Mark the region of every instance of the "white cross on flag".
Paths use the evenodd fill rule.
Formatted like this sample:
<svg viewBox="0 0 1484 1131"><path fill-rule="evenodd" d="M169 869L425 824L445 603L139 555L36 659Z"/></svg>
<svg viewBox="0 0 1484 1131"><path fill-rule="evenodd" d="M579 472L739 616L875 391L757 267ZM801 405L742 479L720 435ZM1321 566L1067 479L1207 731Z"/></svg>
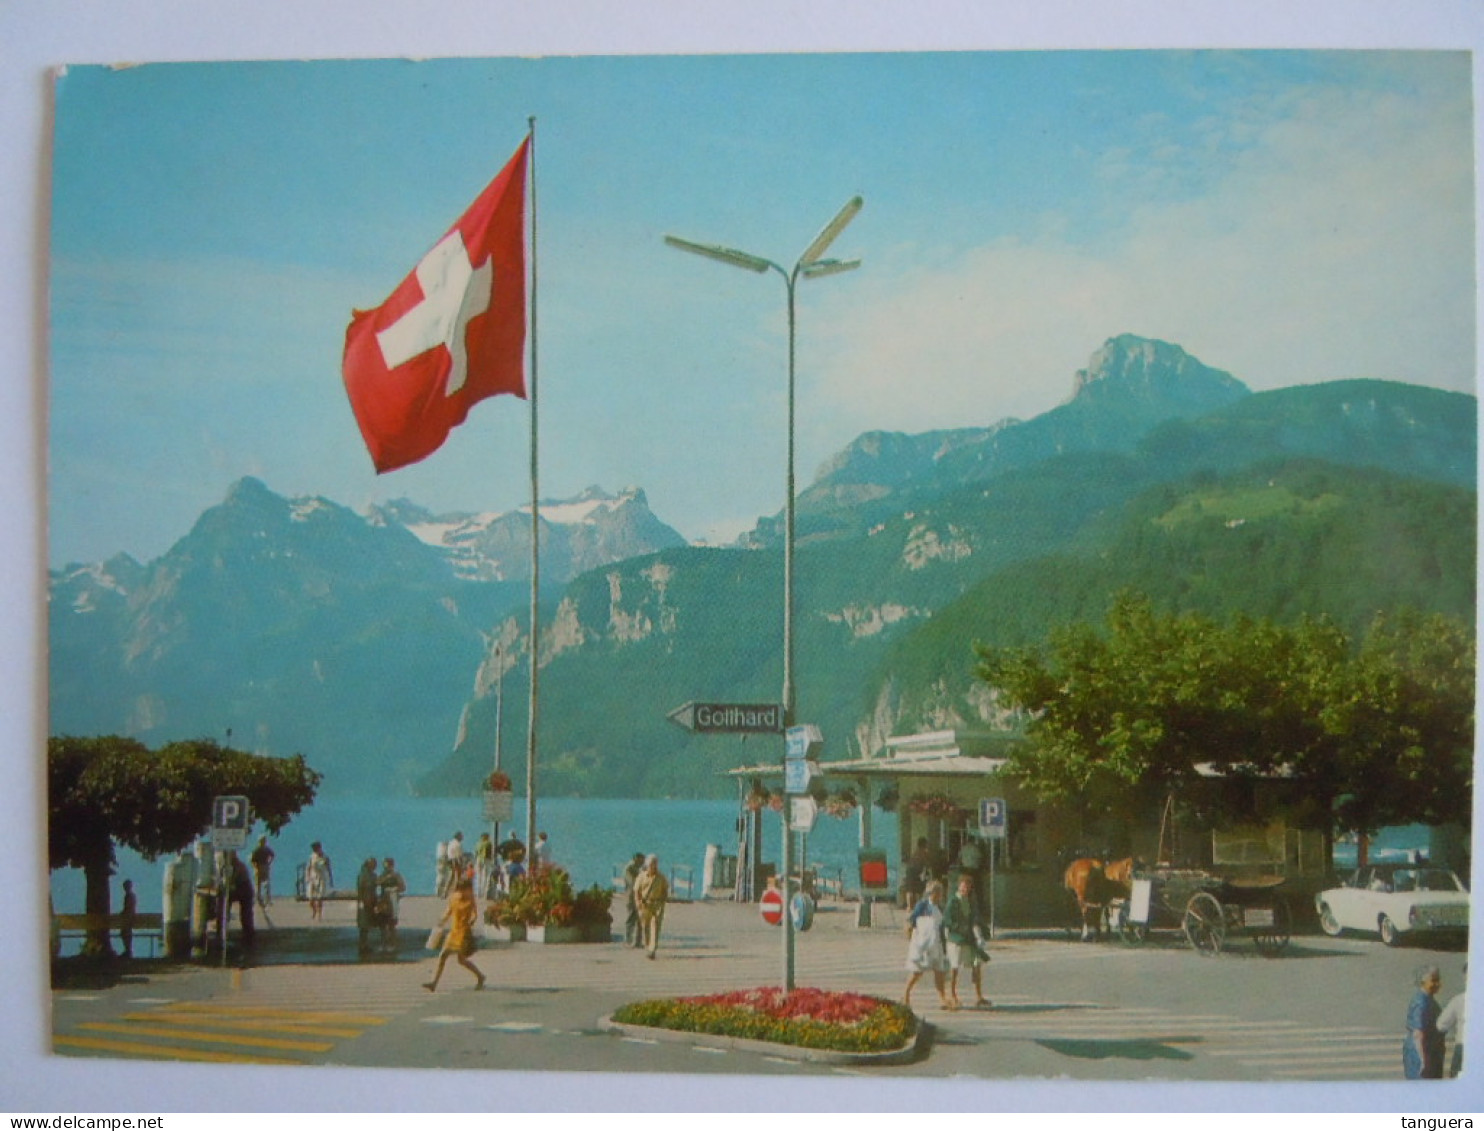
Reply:
<svg viewBox="0 0 1484 1131"><path fill-rule="evenodd" d="M354 312L347 331L342 373L352 408L377 471L385 472L419 461L435 451L478 401L504 392L524 397L525 295L525 251L524 226L528 137L496 178L379 308Z"/></svg>

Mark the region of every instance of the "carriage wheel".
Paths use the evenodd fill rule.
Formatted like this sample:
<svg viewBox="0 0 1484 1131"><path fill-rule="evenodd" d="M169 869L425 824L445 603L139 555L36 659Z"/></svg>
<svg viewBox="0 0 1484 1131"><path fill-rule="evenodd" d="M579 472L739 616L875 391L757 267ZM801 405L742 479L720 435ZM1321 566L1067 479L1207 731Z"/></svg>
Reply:
<svg viewBox="0 0 1484 1131"><path fill-rule="evenodd" d="M1291 915L1286 901L1278 897L1272 908L1273 921L1271 926L1262 928L1254 933L1254 942L1259 952L1268 957L1276 956L1287 946L1291 938Z"/></svg>
<svg viewBox="0 0 1484 1131"><path fill-rule="evenodd" d="M1182 926L1188 942L1201 955L1214 955L1220 952L1224 944L1226 931L1225 913L1221 904L1209 892L1198 892L1190 898L1183 917Z"/></svg>

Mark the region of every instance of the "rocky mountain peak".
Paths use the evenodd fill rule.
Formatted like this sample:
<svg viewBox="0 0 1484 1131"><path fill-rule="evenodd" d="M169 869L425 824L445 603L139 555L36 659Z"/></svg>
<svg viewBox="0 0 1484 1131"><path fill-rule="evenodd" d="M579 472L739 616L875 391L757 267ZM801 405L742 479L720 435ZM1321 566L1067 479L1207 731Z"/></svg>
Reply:
<svg viewBox="0 0 1484 1131"><path fill-rule="evenodd" d="M1177 345L1131 334L1123 334L1109 339L1092 355L1086 368L1075 373L1073 393L1068 403L1115 399L1177 406L1183 409L1214 409L1248 393L1247 387L1228 372L1206 366Z"/></svg>

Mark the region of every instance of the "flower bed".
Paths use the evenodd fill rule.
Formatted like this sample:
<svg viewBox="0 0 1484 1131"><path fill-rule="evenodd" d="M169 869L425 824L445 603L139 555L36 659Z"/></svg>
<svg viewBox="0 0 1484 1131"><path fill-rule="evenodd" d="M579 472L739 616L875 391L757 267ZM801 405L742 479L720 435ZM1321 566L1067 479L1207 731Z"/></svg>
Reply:
<svg viewBox="0 0 1484 1131"><path fill-rule="evenodd" d="M626 1005L611 1016L614 1023L759 1041L802 1048L851 1053L891 1053L906 1049L917 1035L917 1021L908 1006L867 995L800 988L788 993L776 986L708 996L650 1000Z"/></svg>

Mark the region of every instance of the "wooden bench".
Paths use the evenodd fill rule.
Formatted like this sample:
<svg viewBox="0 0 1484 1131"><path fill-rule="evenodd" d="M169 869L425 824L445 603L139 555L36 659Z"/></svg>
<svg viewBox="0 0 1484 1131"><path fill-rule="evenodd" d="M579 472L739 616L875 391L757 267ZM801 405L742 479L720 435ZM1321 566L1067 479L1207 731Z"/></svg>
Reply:
<svg viewBox="0 0 1484 1131"><path fill-rule="evenodd" d="M104 930L111 934L120 934L125 924L125 918L121 912L107 915L89 914L53 914L52 919L53 938L59 942L64 938L86 937L93 933ZM132 934L135 939L143 938L149 940L151 957L155 956L157 944L163 944L163 913L136 913L132 918Z"/></svg>

